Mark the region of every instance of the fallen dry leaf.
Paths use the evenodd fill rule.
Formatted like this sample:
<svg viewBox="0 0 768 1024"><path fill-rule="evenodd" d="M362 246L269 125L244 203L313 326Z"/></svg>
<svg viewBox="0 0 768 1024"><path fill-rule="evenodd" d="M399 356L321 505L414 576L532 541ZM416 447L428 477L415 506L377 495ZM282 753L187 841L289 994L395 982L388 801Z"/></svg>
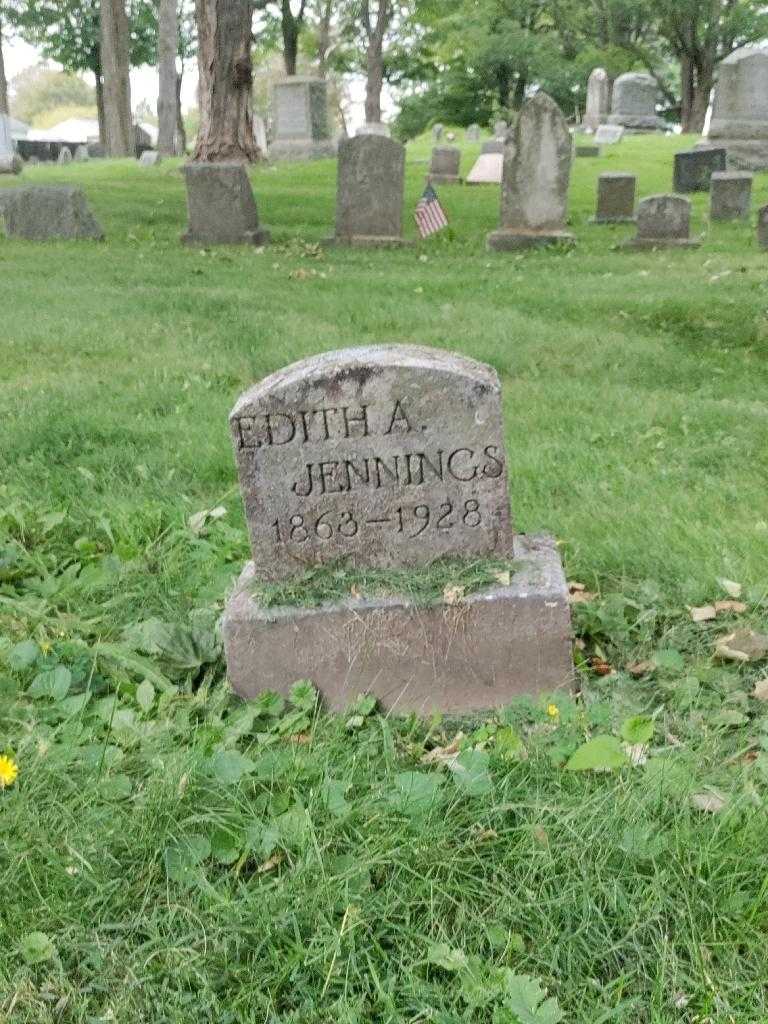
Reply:
<svg viewBox="0 0 768 1024"><path fill-rule="evenodd" d="M715 619L717 615L717 608L713 605L705 605L707 606L691 607L689 608L691 619L695 622L700 622Z"/></svg>
<svg viewBox="0 0 768 1024"><path fill-rule="evenodd" d="M649 660L644 660L627 666L626 670L632 677L639 678L653 671L655 667L654 663Z"/></svg>
<svg viewBox="0 0 768 1024"><path fill-rule="evenodd" d="M647 757L648 745L644 743L632 744L624 743L623 748L629 760L630 765L634 767L643 765L647 763Z"/></svg>
<svg viewBox="0 0 768 1024"><path fill-rule="evenodd" d="M586 586L580 582L574 581L569 581L568 586L569 592L572 593L579 591L586 591Z"/></svg>
<svg viewBox="0 0 768 1024"><path fill-rule="evenodd" d="M692 805L697 809L707 813L719 813L726 805L727 801L725 796L716 790L712 789L693 795L691 798Z"/></svg>
<svg viewBox="0 0 768 1024"><path fill-rule="evenodd" d="M509 570L494 572L494 577L498 583L502 586L509 586L511 581L511 574Z"/></svg>
<svg viewBox="0 0 768 1024"><path fill-rule="evenodd" d="M289 738L290 742L297 744L302 745L310 743L311 739L311 734L306 732L301 732L291 735Z"/></svg>
<svg viewBox="0 0 768 1024"><path fill-rule="evenodd" d="M484 829L478 832L474 838L476 842L482 842L497 838L498 838L498 833L493 829L487 828L489 829Z"/></svg>
<svg viewBox="0 0 768 1024"><path fill-rule="evenodd" d="M594 600L598 597L597 593L582 590L569 593L569 603L573 604L590 602Z"/></svg>
<svg viewBox="0 0 768 1024"><path fill-rule="evenodd" d="M768 701L768 676L755 683L755 687L752 693L752 696L757 699L763 701Z"/></svg>
<svg viewBox="0 0 768 1024"><path fill-rule="evenodd" d="M271 857L256 868L258 874L265 873L275 869L284 859L284 855L282 852L279 852L271 856Z"/></svg>
<svg viewBox="0 0 768 1024"><path fill-rule="evenodd" d="M444 588L443 594L443 598L446 604L453 605L460 603L464 596L466 587L456 585L449 585Z"/></svg>
<svg viewBox="0 0 768 1024"><path fill-rule="evenodd" d="M423 755L419 761L423 764L442 764L449 765L455 762L459 755L460 751L460 746L465 737L464 732L458 732L450 743L442 747L438 746Z"/></svg>
<svg viewBox="0 0 768 1024"><path fill-rule="evenodd" d="M608 662L601 658L595 656L590 659L590 666L595 673L602 676L606 676L612 674L613 670L611 666Z"/></svg>
<svg viewBox="0 0 768 1024"><path fill-rule="evenodd" d="M715 655L721 659L746 663L760 660L768 656L768 635L758 633L748 629L741 629L717 639L715 646Z"/></svg>
<svg viewBox="0 0 768 1024"><path fill-rule="evenodd" d="M715 602L714 607L717 613L726 612L731 612L737 614L744 613L747 609L747 605L742 602L734 600L722 600Z"/></svg>
<svg viewBox="0 0 768 1024"><path fill-rule="evenodd" d="M665 737L668 744L675 747L679 748L684 746L681 740L671 732L667 732Z"/></svg>

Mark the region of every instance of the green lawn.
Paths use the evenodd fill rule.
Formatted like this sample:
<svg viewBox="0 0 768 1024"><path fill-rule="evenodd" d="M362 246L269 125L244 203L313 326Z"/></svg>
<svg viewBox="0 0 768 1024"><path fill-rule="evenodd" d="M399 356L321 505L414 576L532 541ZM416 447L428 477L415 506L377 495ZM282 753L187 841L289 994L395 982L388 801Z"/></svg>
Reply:
<svg viewBox="0 0 768 1024"><path fill-rule="evenodd" d="M768 601L768 275L751 225L708 225L706 195L693 197L697 252L621 253L612 248L633 229L589 226L600 170L636 171L640 196L671 190L672 154L694 140L634 137L574 164L570 216L576 249L518 255L486 253L483 239L498 221L498 189L440 187L453 232L400 252L322 251L315 244L332 232L335 185L333 163L259 168L252 176L262 218L274 233L270 249L185 250L177 240L185 225L184 191L177 161L150 170L125 161L26 170L28 184L78 183L85 188L108 242L37 244L0 241L0 751L17 759L20 777L0 795L0 1019L19 1024L404 1022L554 1024L554 1004L525 1016L522 975L538 980L571 1022L647 1024L767 1020L768 705L749 696L768 667L712 658L714 639L735 628L765 630ZM420 760L454 735L446 723L387 719L364 705L338 719L319 712L307 686L284 708L270 698L245 708L228 697L214 622L248 550L227 426L227 411L247 385L286 363L322 350L373 342L411 342L458 350L496 366L503 383L514 522L521 531L548 529L559 538L568 573L600 596L576 608L582 696L516 704L467 737L453 769ZM586 738L621 734L645 743L647 763L603 773L570 771L564 765ZM746 611L694 624L687 607L726 597L739 584ZM429 143L408 146L406 222L423 186ZM227 513L192 531L189 516L219 506ZM768 175L758 175L753 208L768 202ZM640 660L651 664L640 679L625 670ZM464 173L481 147L465 147ZM695 805L705 795L716 814Z"/></svg>

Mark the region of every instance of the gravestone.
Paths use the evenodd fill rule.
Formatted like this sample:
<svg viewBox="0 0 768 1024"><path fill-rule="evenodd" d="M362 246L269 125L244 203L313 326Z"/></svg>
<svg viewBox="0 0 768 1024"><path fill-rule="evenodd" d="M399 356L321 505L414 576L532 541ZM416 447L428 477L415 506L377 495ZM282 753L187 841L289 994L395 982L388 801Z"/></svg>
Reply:
<svg viewBox="0 0 768 1024"><path fill-rule="evenodd" d="M599 157L601 151L599 145L576 145L574 148L575 157Z"/></svg>
<svg viewBox="0 0 768 1024"><path fill-rule="evenodd" d="M610 145L618 143L623 138L624 132L624 127L620 125L603 124L598 127L595 132L594 139L595 143L599 145L605 144Z"/></svg>
<svg viewBox="0 0 768 1024"><path fill-rule="evenodd" d="M342 140L339 145L337 178L336 228L333 243L360 247L391 247L407 244L402 237L402 216L404 187L405 147L394 140L376 135L364 135Z"/></svg>
<svg viewBox="0 0 768 1024"><path fill-rule="evenodd" d="M605 69L599 67L592 70L588 79L585 112L583 120L583 127L589 131L596 131L600 125L606 121L610 111L610 99L611 89L609 77Z"/></svg>
<svg viewBox="0 0 768 1024"><path fill-rule="evenodd" d="M465 132L465 139L469 142L478 142L480 139L480 126L475 123L468 126Z"/></svg>
<svg viewBox="0 0 768 1024"><path fill-rule="evenodd" d="M609 223L620 223L633 222L635 218L636 175L617 172L607 172L600 175L598 179L596 214L590 221L598 224Z"/></svg>
<svg viewBox="0 0 768 1024"><path fill-rule="evenodd" d="M325 80L308 76L294 76L274 85L273 92L274 138L270 147L270 157L274 159L287 159L304 160L336 156L336 145L330 136L327 105L327 84Z"/></svg>
<svg viewBox="0 0 768 1024"><path fill-rule="evenodd" d="M104 145L100 142L89 142L87 145L88 154L91 159L102 159L106 157L106 151Z"/></svg>
<svg viewBox="0 0 768 1024"><path fill-rule="evenodd" d="M710 179L713 172L725 170L726 164L726 150L722 148L710 148L706 149L695 149L688 151L676 153L674 157L674 166L673 187L676 192L680 193L700 191L708 191L710 186Z"/></svg>
<svg viewBox="0 0 768 1024"><path fill-rule="evenodd" d="M379 122L367 122L356 129L356 135L378 135L386 137L390 137L391 134L389 125Z"/></svg>
<svg viewBox="0 0 768 1024"><path fill-rule="evenodd" d="M511 250L573 241L573 237L566 229L567 201L572 153L572 140L565 120L557 104L546 93L540 92L524 102L512 136L507 143L504 158L502 187L500 228L488 236L488 246L495 250Z"/></svg>
<svg viewBox="0 0 768 1024"><path fill-rule="evenodd" d="M139 164L143 167L152 167L159 166L162 162L162 156L157 150L144 150L139 158Z"/></svg>
<svg viewBox="0 0 768 1024"><path fill-rule="evenodd" d="M433 141L438 141L442 138L444 127L442 123L435 123L432 127L432 137Z"/></svg>
<svg viewBox="0 0 768 1024"><path fill-rule="evenodd" d="M672 194L663 194L645 198L638 204L637 215L637 236L622 243L622 248L633 249L649 249L679 247L698 247L699 241L690 239L690 220L691 202L684 197Z"/></svg>
<svg viewBox="0 0 768 1024"><path fill-rule="evenodd" d="M656 115L656 102L658 87L654 78L648 74L636 72L629 72L617 77L613 87L611 113L608 118L609 124L620 125L632 131L651 131L660 130L665 127L663 120Z"/></svg>
<svg viewBox="0 0 768 1024"><path fill-rule="evenodd" d="M729 165L752 171L768 169L768 50L754 46L746 46L736 50L719 63L714 91L712 113L708 137L711 144L727 149Z"/></svg>
<svg viewBox="0 0 768 1024"><path fill-rule="evenodd" d="M753 177L751 173L742 171L719 171L713 173L711 179L710 202L710 220L723 221L748 219L750 214L752 185Z"/></svg>
<svg viewBox="0 0 768 1024"><path fill-rule="evenodd" d="M15 150L13 140L11 133L10 118L6 115L0 113L0 174L7 173L20 174L23 166L23 162Z"/></svg>
<svg viewBox="0 0 768 1024"><path fill-rule="evenodd" d="M757 237L758 247L764 250L768 249L768 205L762 207L758 210L757 229Z"/></svg>
<svg viewBox="0 0 768 1024"><path fill-rule="evenodd" d="M503 139L498 139L494 138L483 142L481 148L481 154L503 154L505 144Z"/></svg>
<svg viewBox="0 0 768 1024"><path fill-rule="evenodd" d="M461 151L458 147L448 146L433 147L427 180L428 184L457 184L462 182L459 173L461 155Z"/></svg>
<svg viewBox="0 0 768 1024"><path fill-rule="evenodd" d="M572 671L567 590L556 546L551 538L514 536L510 520L506 456L498 377L493 369L471 359L430 348L393 345L344 350L313 357L273 374L241 395L229 419L254 561L248 562L226 607L222 624L229 680L240 695L253 698L263 688L286 692L296 679L310 678L333 710L344 709L358 693L369 692L394 711L465 713L502 705L515 693L545 690L570 683ZM398 591L377 597L355 595L314 607L264 607L253 592L259 582L290 579L316 566L418 571L445 557L469 561L488 557L510 562L510 576L458 602L452 596L420 606Z"/></svg>
<svg viewBox="0 0 768 1024"><path fill-rule="evenodd" d="M69 147L66 146L62 146L57 157L57 163L60 165L65 165L73 162L73 155Z"/></svg>
<svg viewBox="0 0 768 1024"><path fill-rule="evenodd" d="M503 140L506 137L509 127L505 120L497 120L494 124L493 133L495 137Z"/></svg>
<svg viewBox="0 0 768 1024"><path fill-rule="evenodd" d="M0 209L7 237L36 241L46 241L54 239L80 240L84 239L103 240L104 233L92 214L83 191L75 187L24 187L10 191Z"/></svg>
<svg viewBox="0 0 768 1024"><path fill-rule="evenodd" d="M504 158L502 153L483 153L478 157L465 180L466 185L493 184L500 184L502 180Z"/></svg>
<svg viewBox="0 0 768 1024"><path fill-rule="evenodd" d="M254 137L260 153L265 159L268 155L268 142L265 122L261 115L253 115L253 127Z"/></svg>
<svg viewBox="0 0 768 1024"><path fill-rule="evenodd" d="M184 244L195 246L230 244L250 244L261 246L268 244L271 236L268 230L260 226L257 207L245 168L241 163L189 163L183 166L187 191L188 227L181 240Z"/></svg>
<svg viewBox="0 0 768 1024"><path fill-rule="evenodd" d="M88 162L90 158L87 146L85 144L77 145L74 156L75 162Z"/></svg>

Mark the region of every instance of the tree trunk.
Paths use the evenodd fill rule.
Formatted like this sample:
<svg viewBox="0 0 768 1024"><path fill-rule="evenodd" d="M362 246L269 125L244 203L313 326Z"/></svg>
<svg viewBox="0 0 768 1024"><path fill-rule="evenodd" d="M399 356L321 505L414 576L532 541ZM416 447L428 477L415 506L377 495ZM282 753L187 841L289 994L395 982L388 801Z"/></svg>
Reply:
<svg viewBox="0 0 768 1024"><path fill-rule="evenodd" d="M366 123L381 123L381 92L383 84L383 64L382 41L374 38L369 43L367 53L367 72L365 106L365 117Z"/></svg>
<svg viewBox="0 0 768 1024"><path fill-rule="evenodd" d="M131 110L129 68L129 46L130 42L129 25L123 0L101 0L100 9L101 39L101 58L104 82L104 104L106 147L107 155L111 157L133 156L135 152Z"/></svg>
<svg viewBox="0 0 768 1024"><path fill-rule="evenodd" d="M290 6L290 0L282 0L282 9L281 26L283 42L283 56L286 75L291 77L296 75L299 32L300 26L298 19L293 16ZM303 4L299 17L303 18Z"/></svg>
<svg viewBox="0 0 768 1024"><path fill-rule="evenodd" d="M527 85L527 78L523 73L519 73L516 79L514 91L512 99L512 108L515 110L520 110L525 98L525 92Z"/></svg>
<svg viewBox="0 0 768 1024"><path fill-rule="evenodd" d="M2 45L2 24L0 21L0 114L9 114L8 93Z"/></svg>
<svg viewBox="0 0 768 1024"><path fill-rule="evenodd" d="M104 90L103 77L100 71L94 72L96 83L96 96L97 114L99 129L99 140L102 146L106 147L106 133L104 103Z"/></svg>
<svg viewBox="0 0 768 1024"><path fill-rule="evenodd" d="M700 134L703 130L711 92L714 80L714 66L707 61L702 65L695 65L687 59L681 60L681 78L685 67L687 81L683 80L681 91L682 98L681 113L681 124L683 133Z"/></svg>
<svg viewBox="0 0 768 1024"><path fill-rule="evenodd" d="M331 20L332 16L333 0L325 0L319 24L317 39L318 73L320 77L325 78L327 73L328 63L328 59L331 48Z"/></svg>
<svg viewBox="0 0 768 1024"><path fill-rule="evenodd" d="M254 137L251 107L252 69L250 52L252 11L251 0L196 0L196 16L198 31L198 46L200 123L193 161L254 161L259 159L260 152Z"/></svg>
<svg viewBox="0 0 768 1024"><path fill-rule="evenodd" d="M176 55L178 43L178 26L176 0L160 0L158 23L158 54L159 88L157 111L158 115L158 151L165 155L175 155L174 139L177 125L177 86Z"/></svg>
<svg viewBox="0 0 768 1024"><path fill-rule="evenodd" d="M176 139L177 151L176 155L182 156L186 155L187 145L186 127L185 126L181 108L181 95L183 76L183 62L181 71L176 74Z"/></svg>

